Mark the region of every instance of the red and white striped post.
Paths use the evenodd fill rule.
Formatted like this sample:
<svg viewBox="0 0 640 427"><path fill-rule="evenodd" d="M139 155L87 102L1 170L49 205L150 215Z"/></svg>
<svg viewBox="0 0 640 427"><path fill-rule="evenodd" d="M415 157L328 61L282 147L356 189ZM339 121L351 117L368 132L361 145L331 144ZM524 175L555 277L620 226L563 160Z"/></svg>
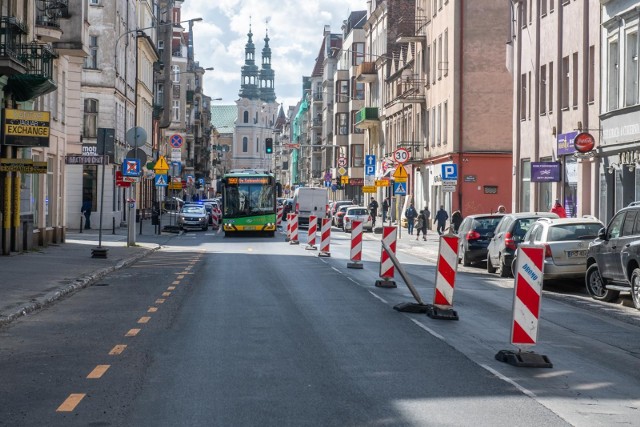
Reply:
<svg viewBox="0 0 640 427"><path fill-rule="evenodd" d="M277 211L276 224L276 228L280 229L282 226L283 215L284 207L282 206L278 206Z"/></svg>
<svg viewBox="0 0 640 427"><path fill-rule="evenodd" d="M292 214L288 212L287 216L286 221L287 219L287 228L285 242L289 242L290 241L291 233L291 218Z"/></svg>
<svg viewBox="0 0 640 427"><path fill-rule="evenodd" d="M289 243L293 245L298 245L299 244L298 235L298 215L296 214L292 214L291 217L290 238L290 239Z"/></svg>
<svg viewBox="0 0 640 427"><path fill-rule="evenodd" d="M381 250L380 273L380 279L376 280L375 287L396 288L397 286L394 280L394 267L393 262L382 246ZM395 255L396 253L397 227L384 226L382 239L386 245L390 248L391 252Z"/></svg>
<svg viewBox="0 0 640 427"><path fill-rule="evenodd" d="M316 242L317 224L317 217L313 215L309 217L308 234L308 242L305 248L307 250L317 250Z"/></svg>
<svg viewBox="0 0 640 427"><path fill-rule="evenodd" d="M517 267L515 273L513 312L511 328L511 343L519 348L517 352L506 350L502 350L495 355L496 359L519 367L542 367L549 368L554 367L547 357L527 350L537 343L538 327L542 292L543 274L545 248L541 246L523 244L518 247L517 256Z"/></svg>
<svg viewBox="0 0 640 427"><path fill-rule="evenodd" d="M351 241L350 260L351 262L347 263L347 268L362 269L364 265L361 263L362 255L362 243L363 225L362 221L351 221Z"/></svg>
<svg viewBox="0 0 640 427"><path fill-rule="evenodd" d="M440 236L433 304L427 306L427 315L432 318L438 319L457 320L459 319L455 310L453 310L453 299L458 262L458 256L459 240L458 236L451 234Z"/></svg>
<svg viewBox="0 0 640 427"><path fill-rule="evenodd" d="M330 257L330 246L331 224L331 220L328 218L323 218L322 220L321 233L321 237L320 250L318 254L319 257Z"/></svg>

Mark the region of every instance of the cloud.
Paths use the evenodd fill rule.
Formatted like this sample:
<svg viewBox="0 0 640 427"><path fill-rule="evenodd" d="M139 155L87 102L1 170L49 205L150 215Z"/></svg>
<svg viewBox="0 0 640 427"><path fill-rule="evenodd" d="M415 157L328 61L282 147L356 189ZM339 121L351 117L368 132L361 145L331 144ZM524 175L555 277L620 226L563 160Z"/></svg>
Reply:
<svg viewBox="0 0 640 427"><path fill-rule="evenodd" d="M201 17L204 21L194 23L194 46L195 58L204 68L213 66L215 70L206 72L204 83L205 94L212 97L222 97L224 105L237 101L240 88L241 68L244 63L244 52L250 20L256 52L256 63L260 66L265 34L268 29L272 54L272 67L275 71L275 88L278 101L288 106L293 105L300 99L302 91L302 76L310 75L322 43L322 36L325 25L329 25L332 33L340 33L342 22L348 18L350 12L366 9L366 0L307 0L303 3L299 0L281 0L275 3L270 0L186 0L182 7L182 20Z"/></svg>

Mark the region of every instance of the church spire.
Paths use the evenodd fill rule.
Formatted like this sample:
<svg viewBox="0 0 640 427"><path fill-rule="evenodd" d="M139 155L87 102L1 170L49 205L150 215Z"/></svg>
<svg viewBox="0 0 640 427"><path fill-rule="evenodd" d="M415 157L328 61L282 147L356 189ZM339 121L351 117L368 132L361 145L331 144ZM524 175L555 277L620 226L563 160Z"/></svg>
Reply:
<svg viewBox="0 0 640 427"><path fill-rule="evenodd" d="M259 76L260 82L260 99L266 102L275 102L276 98L274 84L275 77L273 69L271 67L271 49L269 45L270 39L268 35L268 29L267 27L264 40L265 44L262 50L262 65Z"/></svg>
<svg viewBox="0 0 640 427"><path fill-rule="evenodd" d="M248 39L245 48L245 63L242 68L241 75L241 87L239 95L244 98L255 99L259 97L258 79L259 73L258 67L255 63L255 46L252 39L253 34L251 28L251 23L249 26L249 31L247 34Z"/></svg>

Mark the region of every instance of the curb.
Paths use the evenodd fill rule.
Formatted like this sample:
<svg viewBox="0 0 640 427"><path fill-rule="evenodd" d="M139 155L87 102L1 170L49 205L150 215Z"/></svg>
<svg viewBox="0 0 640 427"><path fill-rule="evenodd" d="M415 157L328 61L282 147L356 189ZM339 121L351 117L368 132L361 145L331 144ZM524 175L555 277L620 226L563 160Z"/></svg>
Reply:
<svg viewBox="0 0 640 427"><path fill-rule="evenodd" d="M129 258L122 260L113 266L103 268L77 279L72 283L61 288L16 309L8 315L0 318L0 326L4 326L23 316L40 310L50 305L54 302L66 296L74 293L89 286L98 280L110 273L128 266L137 261L160 249L162 245L156 243L156 247L146 248L146 250Z"/></svg>

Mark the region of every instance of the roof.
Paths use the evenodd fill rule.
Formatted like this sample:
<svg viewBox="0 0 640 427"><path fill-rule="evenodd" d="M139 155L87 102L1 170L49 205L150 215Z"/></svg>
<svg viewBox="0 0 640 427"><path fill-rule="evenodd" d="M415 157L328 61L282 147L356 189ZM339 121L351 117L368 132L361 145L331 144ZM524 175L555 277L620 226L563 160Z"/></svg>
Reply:
<svg viewBox="0 0 640 427"><path fill-rule="evenodd" d="M234 133L235 127L235 122L237 118L237 105L211 105L211 122L212 124L220 134L229 133Z"/></svg>

